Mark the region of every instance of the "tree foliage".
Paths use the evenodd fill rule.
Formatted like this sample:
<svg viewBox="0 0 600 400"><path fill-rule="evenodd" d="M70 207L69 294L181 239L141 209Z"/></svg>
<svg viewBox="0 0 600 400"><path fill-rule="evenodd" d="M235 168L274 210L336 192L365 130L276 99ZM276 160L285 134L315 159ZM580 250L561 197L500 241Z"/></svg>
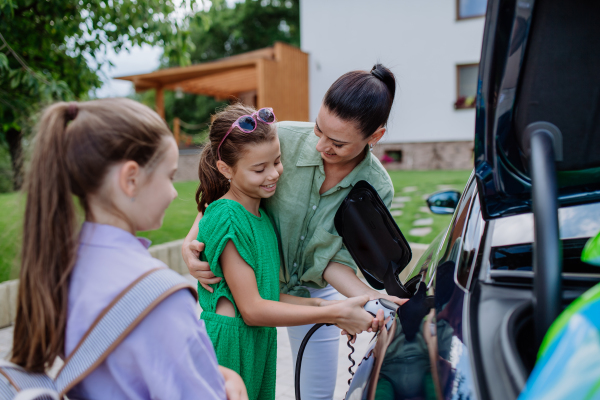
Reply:
<svg viewBox="0 0 600 400"><path fill-rule="evenodd" d="M225 0L214 0L209 10L198 12L191 17L189 28L192 41L196 46L190 55L192 62L201 62L208 61L270 46L276 41L281 41L300 47L299 12L299 0L247 0L236 3L234 7L228 7Z"/></svg>
<svg viewBox="0 0 600 400"><path fill-rule="evenodd" d="M202 9L203 2L197 2L195 12L190 14L188 28L193 48L190 52L191 63L201 63L271 46L278 40L299 47L300 43L299 8L299 0L245 0L237 2L231 7L223 0L213 0L210 8ZM223 106L227 103L210 97L184 94L183 98L178 99L172 92L165 92L165 116L168 122L177 117L194 124L208 124L215 109ZM150 92L136 97L149 105L153 104L154 94ZM177 64L165 57L163 66L176 66Z"/></svg>
<svg viewBox="0 0 600 400"><path fill-rule="evenodd" d="M9 148L15 173L15 187L20 185L20 160L22 136L30 115L49 102L59 100L84 99L101 85L102 67L109 62L105 56L112 48L116 53L144 43L163 46L169 64L185 65L190 63L189 52L191 45L187 29L183 29L173 17L175 6L171 0L0 0L0 99L0 144Z"/></svg>
<svg viewBox="0 0 600 400"><path fill-rule="evenodd" d="M21 185L21 159L23 138L32 124L30 117L46 104L58 100L85 99L102 84L102 67L109 63L106 52L113 50L117 53L145 43L161 46L163 51L162 67L179 66L208 61L270 46L277 40L299 46L299 0L251 0L239 1L229 8L225 0L213 0L211 6L201 0L191 3L192 12L182 16L181 11L188 9L188 0L184 0L178 10L173 0L0 0L0 145L10 153L15 189ZM181 100L168 91L164 97L168 122L173 119L175 109L179 118L192 123L207 122L215 109L224 103L208 97L185 95ZM136 97L148 104L153 97L153 92ZM179 11L179 19L173 16Z"/></svg>

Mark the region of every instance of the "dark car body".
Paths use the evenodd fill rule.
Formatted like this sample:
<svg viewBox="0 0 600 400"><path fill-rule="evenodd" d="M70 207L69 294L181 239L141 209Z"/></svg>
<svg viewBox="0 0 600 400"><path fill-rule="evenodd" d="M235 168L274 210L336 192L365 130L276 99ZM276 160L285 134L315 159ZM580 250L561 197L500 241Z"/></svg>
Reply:
<svg viewBox="0 0 600 400"><path fill-rule="evenodd" d="M367 353L360 363L346 399L516 399L522 390L535 363L541 333L545 332L544 320L555 318L558 312L600 280L600 269L580 262L581 251L587 240L600 231L600 23L600 2L576 0L489 0L487 12L479 75L475 135L475 160L474 171L459 200L448 228L436 238L412 270L401 273L403 286L412 294L408 307L402 306L390 332L380 332L373 340ZM545 147L534 144L534 135L542 135L550 145Z"/></svg>

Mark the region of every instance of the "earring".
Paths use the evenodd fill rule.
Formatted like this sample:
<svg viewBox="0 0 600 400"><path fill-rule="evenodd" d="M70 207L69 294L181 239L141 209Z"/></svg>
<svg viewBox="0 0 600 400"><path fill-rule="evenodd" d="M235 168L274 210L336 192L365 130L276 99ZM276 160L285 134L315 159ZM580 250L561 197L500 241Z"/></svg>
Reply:
<svg viewBox="0 0 600 400"><path fill-rule="evenodd" d="M368 150L373 151L373 149L374 145L372 144L368 145L370 146L370 149Z"/></svg>
<svg viewBox="0 0 600 400"><path fill-rule="evenodd" d="M231 183L231 179L228 179L228 182Z"/></svg>

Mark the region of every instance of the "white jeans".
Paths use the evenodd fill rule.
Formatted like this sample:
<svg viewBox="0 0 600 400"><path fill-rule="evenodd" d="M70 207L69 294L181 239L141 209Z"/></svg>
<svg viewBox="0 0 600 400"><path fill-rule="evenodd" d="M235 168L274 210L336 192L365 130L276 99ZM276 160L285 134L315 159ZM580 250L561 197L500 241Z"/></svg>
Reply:
<svg viewBox="0 0 600 400"><path fill-rule="evenodd" d="M335 326L323 326L314 333L306 346L302 360L300 383L302 400L333 399L336 383L340 329ZM294 372L296 365L298 351L304 337L313 325L304 325L287 328L292 351ZM345 298L329 285L322 289L307 288L313 298L321 298L327 300L339 300Z"/></svg>

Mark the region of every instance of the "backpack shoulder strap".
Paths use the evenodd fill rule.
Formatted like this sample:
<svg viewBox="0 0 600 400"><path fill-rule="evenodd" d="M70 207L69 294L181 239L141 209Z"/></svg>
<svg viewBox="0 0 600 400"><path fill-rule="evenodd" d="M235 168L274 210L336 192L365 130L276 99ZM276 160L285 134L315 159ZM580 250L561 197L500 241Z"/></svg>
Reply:
<svg viewBox="0 0 600 400"><path fill-rule="evenodd" d="M159 268L149 271L141 276L115 298L96 319L73 351L66 360L56 379L56 386L62 396L86 377L105 360L108 356L149 313L168 296L182 289L189 289L197 300L197 293L194 287L183 277L170 269Z"/></svg>
<svg viewBox="0 0 600 400"><path fill-rule="evenodd" d="M17 394L25 392L32 394L31 390L41 390L47 393L53 393L52 399L57 398L58 394L53 380L46 373L31 372L18 365L6 360L0 359L0 399L16 399ZM28 398L25 394L22 398ZM37 397L29 397L33 399Z"/></svg>

